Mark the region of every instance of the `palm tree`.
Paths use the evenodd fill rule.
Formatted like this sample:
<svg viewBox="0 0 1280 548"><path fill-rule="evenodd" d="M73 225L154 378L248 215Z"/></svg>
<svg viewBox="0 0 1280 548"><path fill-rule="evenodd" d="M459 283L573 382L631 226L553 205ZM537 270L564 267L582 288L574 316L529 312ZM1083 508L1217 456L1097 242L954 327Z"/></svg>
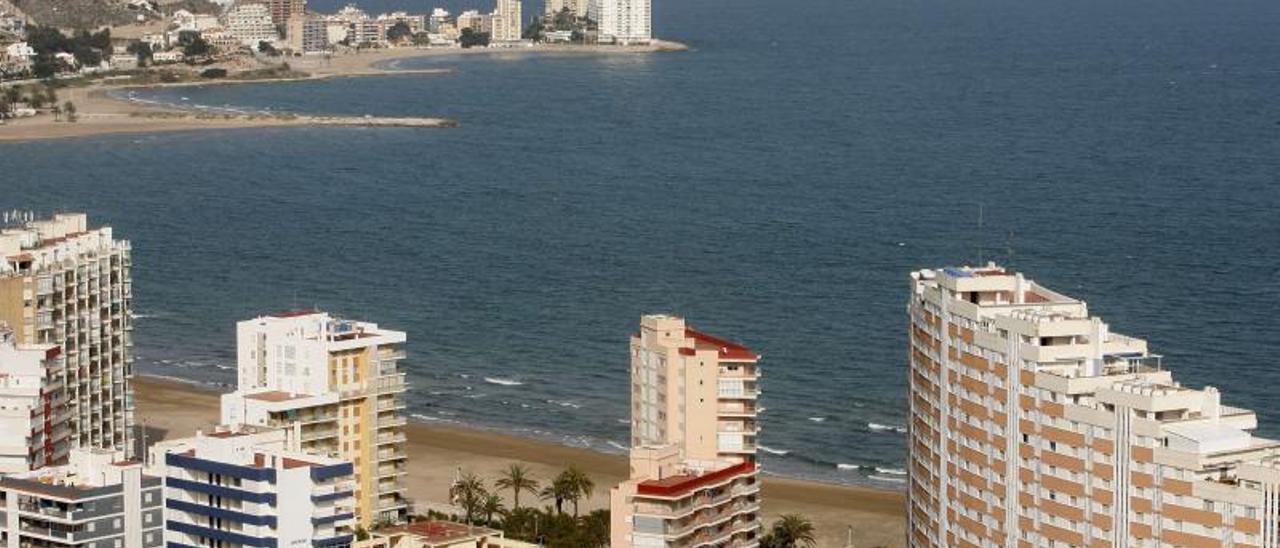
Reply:
<svg viewBox="0 0 1280 548"><path fill-rule="evenodd" d="M495 481L495 486L499 489L510 490L513 498L513 509L516 510L520 509L520 495L522 491L528 492L536 496L538 493L539 482L531 477L527 468L520 464L511 464L501 477Z"/></svg>
<svg viewBox="0 0 1280 548"><path fill-rule="evenodd" d="M505 508L501 496L495 493L487 493L481 502L479 510L485 515L487 524L492 524L494 515L505 513Z"/></svg>
<svg viewBox="0 0 1280 548"><path fill-rule="evenodd" d="M454 482L449 491L450 499L454 504L462 507L465 513L465 519L466 523L472 523L473 519L480 509L487 494L482 481L475 475L468 472Z"/></svg>
<svg viewBox="0 0 1280 548"><path fill-rule="evenodd" d="M67 122L77 122L76 112L76 106L71 101L67 101L64 105L63 110L66 116Z"/></svg>
<svg viewBox="0 0 1280 548"><path fill-rule="evenodd" d="M574 466L571 466L562 473L569 485L572 494L569 498L573 504L574 508L574 516L578 518L579 512L579 503L580 499L589 499L592 495L594 491L594 481L578 468Z"/></svg>
<svg viewBox="0 0 1280 548"><path fill-rule="evenodd" d="M783 514L774 523L770 531L765 535L760 544L763 547L767 546L773 548L791 548L806 547L810 548L816 546L816 541L813 524L806 518L797 514Z"/></svg>
<svg viewBox="0 0 1280 548"><path fill-rule="evenodd" d="M52 111L55 117L55 121L60 121L61 119L62 110L60 106L55 103L52 107Z"/></svg>
<svg viewBox="0 0 1280 548"><path fill-rule="evenodd" d="M543 488L539 494L540 498L544 500L554 500L555 509L557 514L563 514L563 506L564 502L572 497L573 493L573 487L567 480L565 473L562 473L555 478L551 484Z"/></svg>

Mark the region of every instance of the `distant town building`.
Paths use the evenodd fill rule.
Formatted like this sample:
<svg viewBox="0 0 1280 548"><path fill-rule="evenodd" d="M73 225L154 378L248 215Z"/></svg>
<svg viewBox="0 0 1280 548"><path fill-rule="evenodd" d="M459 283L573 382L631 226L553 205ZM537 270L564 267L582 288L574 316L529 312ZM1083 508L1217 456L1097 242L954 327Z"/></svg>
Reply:
<svg viewBox="0 0 1280 548"><path fill-rule="evenodd" d="M329 23L323 18L312 15L291 18L287 28L287 47L296 53L313 54L326 52L331 50L331 44L337 42L330 42L328 30Z"/></svg>
<svg viewBox="0 0 1280 548"><path fill-rule="evenodd" d="M450 12L441 8L435 8L429 17L428 22L428 32L437 34L441 34L443 27L449 24L451 19Z"/></svg>
<svg viewBox="0 0 1280 548"><path fill-rule="evenodd" d="M760 487L756 455L759 355L742 346L689 328L682 318L662 315L643 316L640 331L630 339L631 419L630 479L611 489L611 546L658 547L707 546L754 546L759 540Z"/></svg>
<svg viewBox="0 0 1280 548"><path fill-rule="evenodd" d="M476 33L492 33L492 17L487 14L482 14L475 10L469 10L461 13L457 18L456 22L459 33L464 29L470 29Z"/></svg>
<svg viewBox="0 0 1280 548"><path fill-rule="evenodd" d="M177 31L192 31L201 32L220 27L221 23L216 15L202 14L195 14L186 10L176 10L171 17L172 23L177 26Z"/></svg>
<svg viewBox="0 0 1280 548"><path fill-rule="evenodd" d="M161 479L144 475L141 462L126 460L122 453L108 450L83 448L70 451L69 464L3 476L0 480L0 536L7 547L86 547L154 548L163 546L163 492Z"/></svg>
<svg viewBox="0 0 1280 548"><path fill-rule="evenodd" d="M1280 529L1280 441L1254 436L1259 421L1253 411L1224 405L1215 387L1195 389L1178 384L1144 340L1116 333L1082 301L1060 293L996 264L977 267L951 267L913 272L909 280L909 463L907 543L911 546L1090 546L1129 547L1276 546Z"/></svg>
<svg viewBox="0 0 1280 548"><path fill-rule="evenodd" d="M273 23L278 27L282 27L288 24L290 19L303 16L306 12L307 0L265 0L268 6Z"/></svg>
<svg viewBox="0 0 1280 548"><path fill-rule="evenodd" d="M495 10L492 14L492 24L491 43L511 43L520 42L523 30L522 13L522 0L497 0Z"/></svg>
<svg viewBox="0 0 1280 548"><path fill-rule="evenodd" d="M286 432L282 430L229 427L209 434L157 443L151 450L151 467L165 480L165 540L168 546L315 546L326 547L349 546L354 539L354 496L353 467L349 461L286 450Z"/></svg>
<svg viewBox="0 0 1280 548"><path fill-rule="evenodd" d="M164 51L154 52L152 55L152 63L175 63L184 61L185 56L182 51L174 50L170 50L168 51Z"/></svg>
<svg viewBox="0 0 1280 548"><path fill-rule="evenodd" d="M405 333L379 328L376 324L338 319L316 311L262 317L237 324L238 390L222 397L222 423L289 428L300 441L300 450L314 454L334 455L354 462L356 486L355 514L358 522L367 529L376 523L404 521L407 514L404 480L406 458L404 402L405 381L398 363L404 356Z"/></svg>
<svg viewBox="0 0 1280 548"><path fill-rule="evenodd" d="M552 16L559 13L565 9L569 10L575 15L579 17L587 17L590 9L590 0L546 0L544 13L548 16Z"/></svg>
<svg viewBox="0 0 1280 548"><path fill-rule="evenodd" d="M599 42L626 45L646 44L652 42L651 13L651 0L593 0L591 16L598 24Z"/></svg>
<svg viewBox="0 0 1280 548"><path fill-rule="evenodd" d="M280 37L267 5L256 3L238 3L227 11L222 18L223 24L227 32L234 37L243 45L255 48L262 42L276 42Z"/></svg>
<svg viewBox="0 0 1280 548"><path fill-rule="evenodd" d="M24 472L65 461L69 450L66 397L59 375L63 362L60 348L55 345L17 345L12 330L0 322L0 441L0 473Z"/></svg>
<svg viewBox="0 0 1280 548"><path fill-rule="evenodd" d="M85 213L66 213L0 230L0 320L13 330L13 340L20 345L57 345L61 349L63 364L53 371L53 379L64 387L70 447L116 448L131 454L133 414L131 386L133 356L132 283L131 243L115 239L111 227L90 228Z"/></svg>

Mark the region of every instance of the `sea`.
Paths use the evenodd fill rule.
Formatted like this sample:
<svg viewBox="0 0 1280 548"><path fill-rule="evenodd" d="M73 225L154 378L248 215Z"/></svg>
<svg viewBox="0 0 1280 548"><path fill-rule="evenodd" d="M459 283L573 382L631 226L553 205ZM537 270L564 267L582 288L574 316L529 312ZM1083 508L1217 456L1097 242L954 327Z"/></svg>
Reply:
<svg viewBox="0 0 1280 548"><path fill-rule="evenodd" d="M257 315L312 307L408 332L409 412L421 421L483 428L620 454L628 440L628 338L646 312L680 314L700 329L747 345L763 355L762 461L768 474L900 489L905 461L908 273L919 268L997 261L1084 301L1117 331L1146 339L1183 384L1219 386L1226 404L1256 409L1262 435L1280 436L1280 364L1280 39L1280 2L1183 0L654 0L657 34L692 46L688 52L623 56L506 54L400 60L392 68L451 68L452 73L143 91L134 98L197 109L454 118L460 129L284 128L97 137L0 145L0 210L83 211L134 243L137 370L227 389L234 380L234 324ZM366 2L368 11L430 9L428 2ZM316 9L336 9L339 1L314 0Z"/></svg>

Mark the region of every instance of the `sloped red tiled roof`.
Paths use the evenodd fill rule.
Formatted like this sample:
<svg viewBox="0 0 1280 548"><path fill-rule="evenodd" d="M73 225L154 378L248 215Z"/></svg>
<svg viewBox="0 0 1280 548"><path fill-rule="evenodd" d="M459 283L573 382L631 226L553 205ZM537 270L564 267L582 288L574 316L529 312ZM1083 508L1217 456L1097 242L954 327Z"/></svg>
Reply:
<svg viewBox="0 0 1280 548"><path fill-rule="evenodd" d="M737 360L758 360L759 356L743 345L709 335L688 327L685 332L685 336L694 340L699 349L711 349L718 350L720 359Z"/></svg>

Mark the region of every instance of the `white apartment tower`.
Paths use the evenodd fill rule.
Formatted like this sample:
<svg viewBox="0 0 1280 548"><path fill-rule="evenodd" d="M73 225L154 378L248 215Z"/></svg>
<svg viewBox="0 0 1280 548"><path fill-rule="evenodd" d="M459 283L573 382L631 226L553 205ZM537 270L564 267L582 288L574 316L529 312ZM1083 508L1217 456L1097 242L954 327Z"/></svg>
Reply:
<svg viewBox="0 0 1280 548"><path fill-rule="evenodd" d="M65 395L60 378L62 359L60 348L54 345L19 346L14 343L12 330L0 323L0 474L24 472L65 461L68 453L68 430Z"/></svg>
<svg viewBox="0 0 1280 548"><path fill-rule="evenodd" d="M52 383L60 384L65 396L69 447L114 448L130 452L133 403L129 387L132 374L131 249L129 241L115 240L111 227L89 228L85 213L59 214L49 219L35 220L0 231L0 321L12 328L15 345L58 345L61 364L50 369Z"/></svg>
<svg viewBox="0 0 1280 548"><path fill-rule="evenodd" d="M522 6L520 0L497 0L496 7L492 15L492 27L491 42L502 43L520 42L522 34Z"/></svg>
<svg viewBox="0 0 1280 548"><path fill-rule="evenodd" d="M630 339L632 428L629 479L611 489L611 546L640 548L697 546L752 547L759 543L759 486L756 453L759 356L743 346L688 328L682 318L662 315L643 316L640 332Z"/></svg>
<svg viewBox="0 0 1280 548"><path fill-rule="evenodd" d="M238 389L222 398L222 424L231 425L243 424L287 428L298 441L301 451L351 461L354 466L354 511L357 522L366 529L380 523L404 521L408 507L403 479L406 470L404 394L406 387L398 363L404 356L405 333L380 328L376 324L338 319L321 312L295 312L243 321L237 325Z"/></svg>
<svg viewBox="0 0 1280 548"><path fill-rule="evenodd" d="M599 30L599 42L626 45L649 44L652 40L652 23L651 0L592 0L591 18L597 21Z"/></svg>

